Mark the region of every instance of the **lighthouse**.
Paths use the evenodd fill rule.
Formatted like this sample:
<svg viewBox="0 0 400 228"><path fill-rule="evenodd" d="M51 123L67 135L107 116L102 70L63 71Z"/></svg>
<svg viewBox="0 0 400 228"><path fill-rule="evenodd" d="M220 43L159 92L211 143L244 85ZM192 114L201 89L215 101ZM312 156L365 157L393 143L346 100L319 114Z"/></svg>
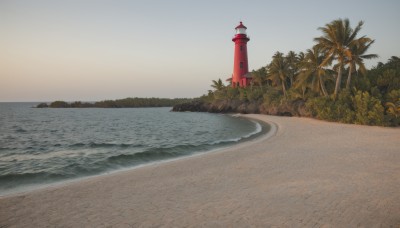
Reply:
<svg viewBox="0 0 400 228"><path fill-rule="evenodd" d="M251 75L248 71L248 63L247 46L247 42L250 40L246 33L247 26L246 28L242 22L235 28L236 32L232 40L235 44L234 53L234 63L232 79L232 87L245 87L250 84L251 79Z"/></svg>

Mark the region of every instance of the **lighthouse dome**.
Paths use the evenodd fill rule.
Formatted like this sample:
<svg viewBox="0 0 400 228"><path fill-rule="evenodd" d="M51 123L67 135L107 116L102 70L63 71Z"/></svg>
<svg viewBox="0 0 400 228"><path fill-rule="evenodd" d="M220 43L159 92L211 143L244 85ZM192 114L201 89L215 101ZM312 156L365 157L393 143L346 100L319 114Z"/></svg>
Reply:
<svg viewBox="0 0 400 228"><path fill-rule="evenodd" d="M247 26L246 28L240 20L240 24L234 29L236 30L236 34L246 34L246 32Z"/></svg>

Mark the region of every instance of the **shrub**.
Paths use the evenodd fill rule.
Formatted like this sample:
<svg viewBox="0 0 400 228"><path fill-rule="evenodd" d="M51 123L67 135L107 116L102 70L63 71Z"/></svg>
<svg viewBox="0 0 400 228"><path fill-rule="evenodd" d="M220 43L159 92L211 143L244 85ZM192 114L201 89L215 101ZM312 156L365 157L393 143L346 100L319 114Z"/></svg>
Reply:
<svg viewBox="0 0 400 228"><path fill-rule="evenodd" d="M263 92L258 88L254 88L254 89L247 92L247 99L251 102L258 101L262 99L263 97Z"/></svg>
<svg viewBox="0 0 400 228"><path fill-rule="evenodd" d="M376 98L371 96L368 92L357 91L357 93L354 97L353 99L353 103L355 110L355 119L354 123L358 124L369 125L384 125L385 123L384 113L384 109L379 99Z"/></svg>
<svg viewBox="0 0 400 228"><path fill-rule="evenodd" d="M268 107L269 106L274 106L279 105L283 96L282 95L280 91L271 87L269 88L268 89L263 96L264 103L263 104L263 105Z"/></svg>
<svg viewBox="0 0 400 228"><path fill-rule="evenodd" d="M317 97L308 99L306 103L306 107L313 116L319 119L331 121L337 121L345 123L352 123L354 119L354 110L352 106L351 94L348 90L344 90L339 93L338 99L336 101L331 97Z"/></svg>
<svg viewBox="0 0 400 228"><path fill-rule="evenodd" d="M229 100L238 99L239 97L239 93L240 95L238 88L227 87L226 90L226 98L231 99Z"/></svg>

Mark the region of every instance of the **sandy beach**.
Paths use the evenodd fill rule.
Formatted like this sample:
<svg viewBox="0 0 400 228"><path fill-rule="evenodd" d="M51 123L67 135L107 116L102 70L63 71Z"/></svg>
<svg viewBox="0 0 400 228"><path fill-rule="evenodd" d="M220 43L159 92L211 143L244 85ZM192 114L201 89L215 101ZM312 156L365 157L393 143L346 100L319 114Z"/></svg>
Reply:
<svg viewBox="0 0 400 228"><path fill-rule="evenodd" d="M400 129L351 125L325 122L306 118L268 116L264 115L244 115L274 125L276 129L269 137L262 137L227 149L205 154L114 173L10 196L0 197L0 227L213 227L400 227Z"/></svg>

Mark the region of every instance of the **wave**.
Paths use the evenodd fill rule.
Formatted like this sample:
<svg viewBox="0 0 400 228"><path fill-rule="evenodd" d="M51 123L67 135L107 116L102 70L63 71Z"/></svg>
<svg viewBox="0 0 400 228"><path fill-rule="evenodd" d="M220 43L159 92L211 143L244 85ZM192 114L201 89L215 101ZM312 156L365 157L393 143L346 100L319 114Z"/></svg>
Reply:
<svg viewBox="0 0 400 228"><path fill-rule="evenodd" d="M69 146L71 149L84 148L134 148L141 147L144 145L140 144L135 144L117 143L99 143L92 142L88 143L76 143Z"/></svg>
<svg viewBox="0 0 400 228"><path fill-rule="evenodd" d="M14 188L17 186L21 186L46 182L62 180L69 178L69 176L61 174L57 174L45 172L35 172L31 173L27 172L29 173L13 173L2 175L0 177L0 189L5 190Z"/></svg>
<svg viewBox="0 0 400 228"><path fill-rule="evenodd" d="M210 145L215 145L223 143L238 142L242 140L247 139L262 132L263 128L262 128L261 124L255 121L250 121L252 122L256 125L256 129L254 131L247 134L243 136L237 138L221 140L217 140L209 144Z"/></svg>
<svg viewBox="0 0 400 228"><path fill-rule="evenodd" d="M243 136L238 138L219 140L209 143L196 145L192 144L179 145L171 147L166 147L150 148L144 151L131 154L122 154L111 156L107 158L107 163L111 164L120 165L124 165L128 164L137 163L144 164L142 163L148 162L175 158L181 156L189 155L202 152L211 150L217 148L230 145L237 142L248 139L262 132L263 128L261 124L255 121L251 121L257 126L254 131Z"/></svg>
<svg viewBox="0 0 400 228"><path fill-rule="evenodd" d="M125 165L129 164L142 163L167 159L174 158L179 156L188 155L192 154L196 152L201 152L210 148L206 145L179 145L172 147L162 147L150 148L144 151L131 154L121 154L108 157L106 162L110 164L119 165Z"/></svg>

